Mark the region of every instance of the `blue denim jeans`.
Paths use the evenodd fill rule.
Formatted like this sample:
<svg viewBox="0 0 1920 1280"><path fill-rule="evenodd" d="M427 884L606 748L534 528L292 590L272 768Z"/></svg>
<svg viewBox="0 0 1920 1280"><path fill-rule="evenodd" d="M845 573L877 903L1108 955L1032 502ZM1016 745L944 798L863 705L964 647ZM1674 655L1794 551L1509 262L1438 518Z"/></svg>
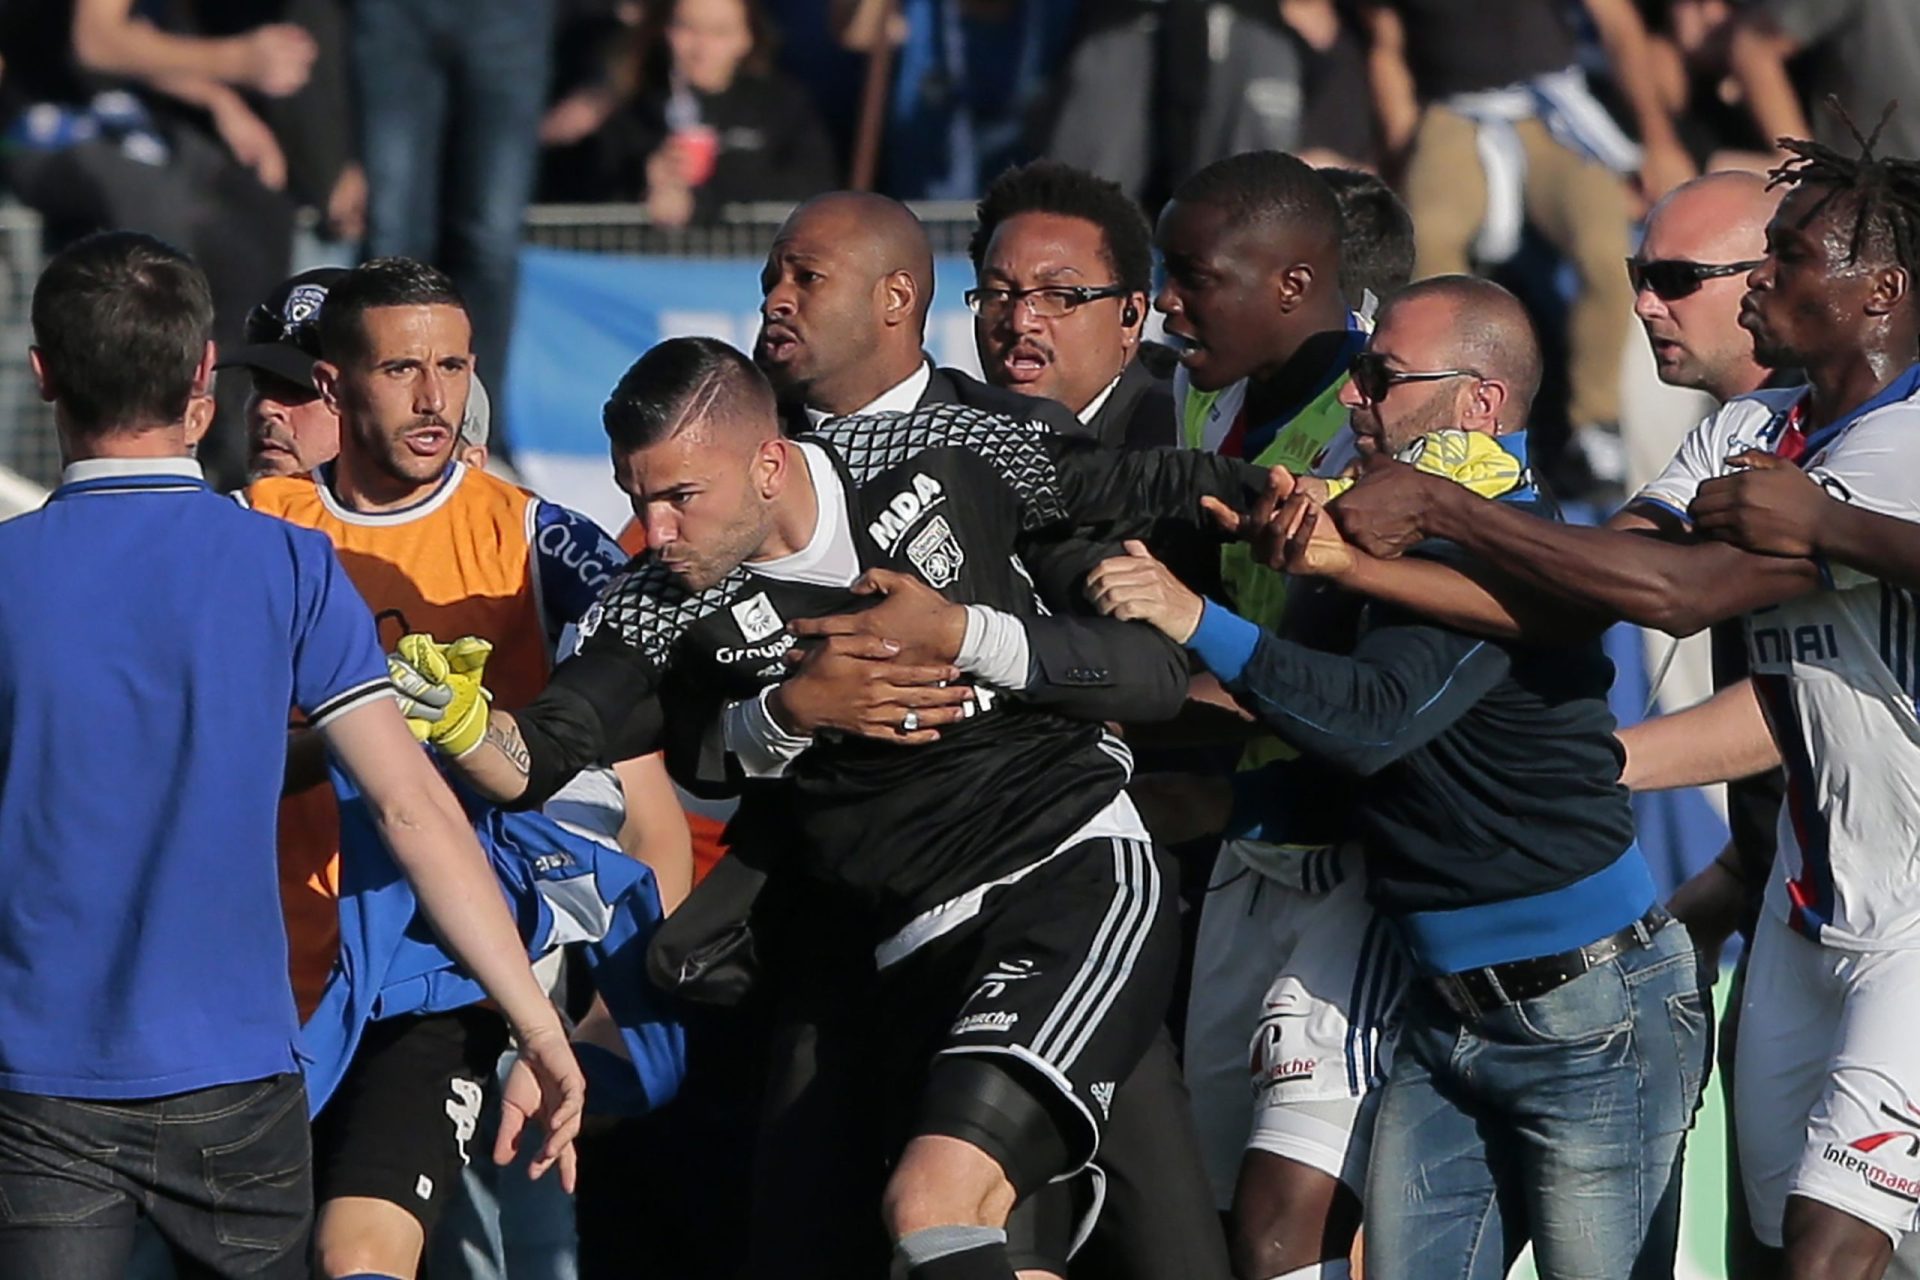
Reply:
<svg viewBox="0 0 1920 1280"><path fill-rule="evenodd" d="M145 1217L170 1246L184 1276L261 1277L301 1280L308 1274L307 1245L313 1210L306 1096L301 1076L290 1074L148 1100L90 1102L0 1091L0 1276L10 1280L123 1280L134 1248L136 1223Z"/></svg>
<svg viewBox="0 0 1920 1280"><path fill-rule="evenodd" d="M507 351L517 287L517 253L538 164L537 130L545 106L553 28L553 0L357 0L353 7L352 58L359 95L361 153L368 181L368 256L402 255L434 263L450 273L464 296L473 322L477 368L493 397L496 451L501 448Z"/></svg>
<svg viewBox="0 0 1920 1280"><path fill-rule="evenodd" d="M573 1197L561 1187L557 1171L550 1171L536 1182L527 1176L527 1168L539 1147L537 1126L531 1127L514 1162L504 1167L494 1165L491 1154L500 1121L500 1090L517 1055L512 1050L502 1055L469 1150L475 1153L463 1172L460 1192L448 1204L431 1241L428 1274L443 1280L578 1280L579 1268Z"/></svg>
<svg viewBox="0 0 1920 1280"><path fill-rule="evenodd" d="M1712 1044L1708 988L1686 930L1674 923L1640 947L1541 996L1467 1020L1452 1012L1425 981L1415 978L1378 1115L1367 1196L1366 1249L1368 1272L1392 1280L1499 1280L1529 1240L1541 1280L1664 1280L1673 1276L1684 1144L1710 1064Z"/></svg>

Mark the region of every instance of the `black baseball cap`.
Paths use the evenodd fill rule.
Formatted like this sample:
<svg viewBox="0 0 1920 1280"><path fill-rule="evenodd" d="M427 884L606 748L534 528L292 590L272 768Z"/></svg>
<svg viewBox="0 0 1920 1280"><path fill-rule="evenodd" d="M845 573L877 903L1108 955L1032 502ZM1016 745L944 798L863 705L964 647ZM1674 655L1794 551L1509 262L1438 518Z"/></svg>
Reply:
<svg viewBox="0 0 1920 1280"><path fill-rule="evenodd" d="M262 370L299 385L311 386L314 362L321 356L318 322L320 310L329 289L349 272L343 267L319 267L297 274L281 284L264 302L252 309L245 320L244 345L222 354L215 368L244 367Z"/></svg>

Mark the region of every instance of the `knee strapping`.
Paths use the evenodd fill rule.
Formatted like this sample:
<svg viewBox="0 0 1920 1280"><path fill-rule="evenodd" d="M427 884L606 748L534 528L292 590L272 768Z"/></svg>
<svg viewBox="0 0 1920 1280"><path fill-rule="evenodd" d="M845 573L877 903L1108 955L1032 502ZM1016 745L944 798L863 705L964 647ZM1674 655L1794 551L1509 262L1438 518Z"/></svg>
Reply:
<svg viewBox="0 0 1920 1280"><path fill-rule="evenodd" d="M1050 1106L1022 1078L995 1062L958 1053L937 1058L929 1077L917 1133L955 1137L980 1149L997 1162L1018 1196L1023 1197L1067 1170L1074 1159Z"/></svg>

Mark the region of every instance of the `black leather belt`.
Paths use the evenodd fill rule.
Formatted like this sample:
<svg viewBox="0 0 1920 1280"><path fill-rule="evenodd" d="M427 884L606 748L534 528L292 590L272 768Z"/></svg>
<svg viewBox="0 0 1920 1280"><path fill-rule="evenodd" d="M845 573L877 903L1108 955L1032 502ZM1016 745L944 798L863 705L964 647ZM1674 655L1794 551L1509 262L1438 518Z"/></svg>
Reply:
<svg viewBox="0 0 1920 1280"><path fill-rule="evenodd" d="M1462 1018L1476 1018L1487 1012L1541 996L1627 952L1643 947L1673 919L1658 903L1635 922L1599 940L1566 952L1432 977L1428 981L1444 1003Z"/></svg>

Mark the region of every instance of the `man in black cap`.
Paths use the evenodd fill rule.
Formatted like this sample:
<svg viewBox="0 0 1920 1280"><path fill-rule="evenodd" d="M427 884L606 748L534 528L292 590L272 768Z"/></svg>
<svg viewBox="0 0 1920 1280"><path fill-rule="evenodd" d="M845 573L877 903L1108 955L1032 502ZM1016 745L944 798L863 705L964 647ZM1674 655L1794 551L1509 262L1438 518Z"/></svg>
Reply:
<svg viewBox="0 0 1920 1280"><path fill-rule="evenodd" d="M311 372L320 354L318 323L320 308L333 284L347 272L343 267L318 267L298 274L280 284L267 300L252 309L245 322L245 345L225 354L215 368L246 368L250 373L253 387L245 403L247 482L267 476L303 474L338 454L339 418L319 395Z"/></svg>

